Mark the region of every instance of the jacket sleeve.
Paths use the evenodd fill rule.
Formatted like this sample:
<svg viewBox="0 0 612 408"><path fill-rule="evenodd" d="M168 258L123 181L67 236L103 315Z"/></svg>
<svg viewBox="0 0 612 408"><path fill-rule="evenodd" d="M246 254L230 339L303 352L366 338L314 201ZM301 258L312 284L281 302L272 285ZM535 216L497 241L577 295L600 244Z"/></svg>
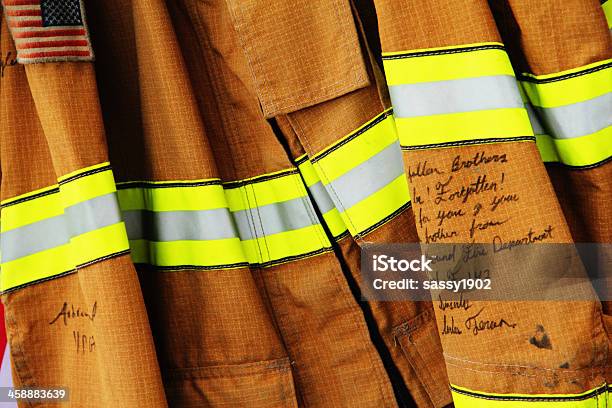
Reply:
<svg viewBox="0 0 612 408"><path fill-rule="evenodd" d="M384 69L405 162L420 240L425 243L479 243L506 248L509 243L539 241L550 243L572 243L581 214L600 225L604 194L611 153L610 119L610 36L598 1L540 2L432 1L376 0ZM543 403L588 407L608 397L606 358L609 340L605 333L601 305L597 299L587 302L485 301L472 299L466 295L467 307L450 311L442 307L435 307L455 407L521 407ZM593 188L582 194L596 196L588 205L580 207L572 191L574 207L555 190L543 161L554 161L568 169L593 168L586 176ZM525 266L502 279L522 279L527 286L539 271ZM567 170L575 183L580 174Z"/></svg>

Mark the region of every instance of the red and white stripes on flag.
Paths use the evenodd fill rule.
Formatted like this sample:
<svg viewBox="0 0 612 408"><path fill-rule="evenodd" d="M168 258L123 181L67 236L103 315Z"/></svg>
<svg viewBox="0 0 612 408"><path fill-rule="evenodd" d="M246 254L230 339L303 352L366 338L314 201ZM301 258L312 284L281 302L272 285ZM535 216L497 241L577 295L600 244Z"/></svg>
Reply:
<svg viewBox="0 0 612 408"><path fill-rule="evenodd" d="M58 61L90 61L94 58L80 0L3 0L4 8L8 23L17 51L17 61L21 63L51 62Z"/></svg>

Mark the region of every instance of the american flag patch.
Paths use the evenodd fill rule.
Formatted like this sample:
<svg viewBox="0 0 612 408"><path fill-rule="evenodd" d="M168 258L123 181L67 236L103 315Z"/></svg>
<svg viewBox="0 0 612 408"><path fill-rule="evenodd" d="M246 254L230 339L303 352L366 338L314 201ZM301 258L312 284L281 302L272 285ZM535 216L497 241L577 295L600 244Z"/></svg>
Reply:
<svg viewBox="0 0 612 408"><path fill-rule="evenodd" d="M17 54L17 61L21 63L32 63L66 61L93 61L93 53L84 16L82 0L3 0L4 8L9 28L15 43Z"/></svg>

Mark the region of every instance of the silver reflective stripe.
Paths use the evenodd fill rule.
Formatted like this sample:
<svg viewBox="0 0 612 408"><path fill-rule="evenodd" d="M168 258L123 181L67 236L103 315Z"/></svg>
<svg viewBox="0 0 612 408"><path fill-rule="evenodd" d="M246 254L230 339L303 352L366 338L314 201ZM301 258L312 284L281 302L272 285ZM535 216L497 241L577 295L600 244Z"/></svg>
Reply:
<svg viewBox="0 0 612 408"><path fill-rule="evenodd" d="M499 75L497 76L488 76L422 83L394 85L389 88L395 116L401 118L405 118L425 116L506 108L523 108L523 103L517 85L515 77L507 75Z"/></svg>
<svg viewBox="0 0 612 408"><path fill-rule="evenodd" d="M111 193L105 195L96 197L92 199L76 204L65 209L66 220L68 221L68 227L70 236L74 237L90 231L96 230L117 223L121 221L120 211L118 206L116 193Z"/></svg>
<svg viewBox="0 0 612 408"><path fill-rule="evenodd" d="M335 206L328 192L325 187L321 182L317 182L317 183L309 187L308 188L312 195L321 213L324 214L331 210L335 208Z"/></svg>
<svg viewBox="0 0 612 408"><path fill-rule="evenodd" d="M62 245L69 243L70 236L67 229L66 220L64 215L59 215L54 217L49 218L2 233L0 240L3 263Z"/></svg>
<svg viewBox="0 0 612 408"><path fill-rule="evenodd" d="M115 224L121 221L117 203L116 193L110 193L74 205L66 208L64 214L49 218L1 233L0 241L3 262L8 262L26 256L63 245L68 243L70 238L111 225Z"/></svg>
<svg viewBox="0 0 612 408"><path fill-rule="evenodd" d="M554 138L565 139L579 137L593 133L612 125L612 92L589 100L581 102L553 108L547 108L535 107L540 118L542 118L547 129Z"/></svg>
<svg viewBox="0 0 612 408"><path fill-rule="evenodd" d="M525 104L525 108L526 110L535 135L540 135L545 134L545 132L541 124L540 120L531 103L527 102Z"/></svg>
<svg viewBox="0 0 612 408"><path fill-rule="evenodd" d="M331 197L339 211L342 212L375 193L390 183L404 173L404 165L399 141L395 141L378 153L328 184L326 187Z"/></svg>
<svg viewBox="0 0 612 408"><path fill-rule="evenodd" d="M212 240L234 238L238 236L230 214L228 208L193 211L165 211L155 212L147 210L127 210L123 212L123 216L128 236L130 240L143 239L160 242L164 242L184 240Z"/></svg>
<svg viewBox="0 0 612 408"><path fill-rule="evenodd" d="M308 197L302 197L282 202L265 205L254 209L242 210L231 213L236 223L241 240L248 240L278 233L295 230L313 225L318 224L318 220L313 220L314 215L314 211Z"/></svg>

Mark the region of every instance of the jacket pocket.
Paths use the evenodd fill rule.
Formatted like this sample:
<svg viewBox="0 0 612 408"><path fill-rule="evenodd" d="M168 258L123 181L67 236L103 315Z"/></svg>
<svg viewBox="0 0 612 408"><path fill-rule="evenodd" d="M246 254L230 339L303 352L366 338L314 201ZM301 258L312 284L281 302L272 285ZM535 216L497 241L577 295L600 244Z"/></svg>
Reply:
<svg viewBox="0 0 612 408"><path fill-rule="evenodd" d="M270 2L254 0L228 0L228 4L234 25L254 79L256 90L264 115L268 118L302 109L332 99L368 85L369 81L349 0L293 0Z"/></svg>
<svg viewBox="0 0 612 408"><path fill-rule="evenodd" d="M198 407L251 407L256 408L271 407L294 408L298 406L294 387L291 366L288 358L282 358L273 360L241 364L168 370L168 377L166 383L166 392L170 406L185 408Z"/></svg>
<svg viewBox="0 0 612 408"><path fill-rule="evenodd" d="M446 381L446 368L443 356L439 351L442 347L433 310L426 310L412 319L393 329L394 338L412 367L419 380L425 389L434 407L444 407L452 402L449 385Z"/></svg>

